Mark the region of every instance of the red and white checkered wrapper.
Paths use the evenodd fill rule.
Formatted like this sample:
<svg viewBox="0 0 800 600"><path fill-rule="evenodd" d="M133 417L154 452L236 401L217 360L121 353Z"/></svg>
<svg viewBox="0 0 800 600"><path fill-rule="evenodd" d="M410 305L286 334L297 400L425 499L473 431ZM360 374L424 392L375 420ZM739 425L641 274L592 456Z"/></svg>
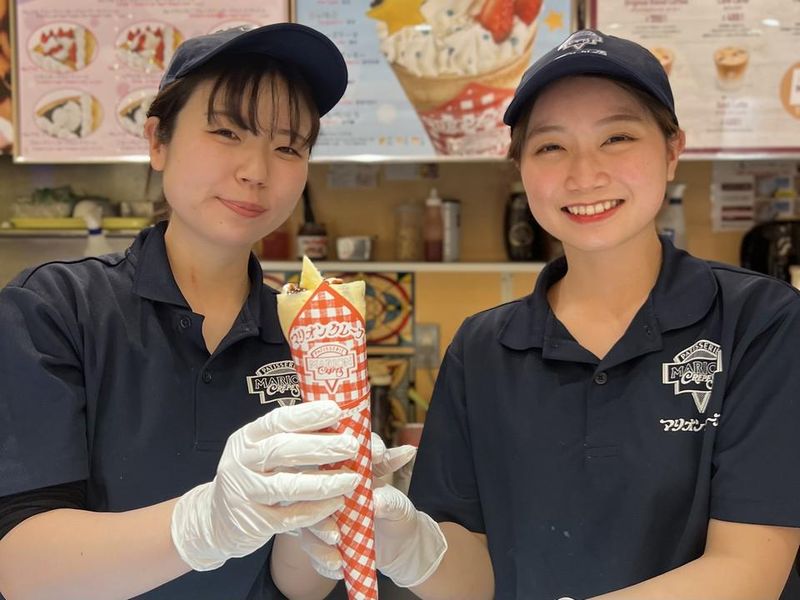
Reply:
<svg viewBox="0 0 800 600"><path fill-rule="evenodd" d="M335 431L353 434L360 443L357 459L336 464L332 468L346 468L360 474L360 480L353 494L345 499L345 507L334 515L343 539L338 546L344 560L344 577L349 600L370 600L378 598L374 540L374 512L372 484L370 392L367 366L366 331L364 315L326 281L314 290L288 328L287 337L298 374L303 401L335 400L346 413Z"/></svg>

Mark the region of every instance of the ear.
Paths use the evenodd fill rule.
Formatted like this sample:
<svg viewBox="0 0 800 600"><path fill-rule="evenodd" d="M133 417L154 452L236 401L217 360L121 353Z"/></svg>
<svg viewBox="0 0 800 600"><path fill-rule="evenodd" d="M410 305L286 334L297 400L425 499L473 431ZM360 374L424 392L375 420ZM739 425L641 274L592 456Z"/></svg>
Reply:
<svg viewBox="0 0 800 600"><path fill-rule="evenodd" d="M685 148L686 140L686 136L684 131L679 129L678 133L673 138L667 142L667 180L670 181L674 180L679 158Z"/></svg>
<svg viewBox="0 0 800 600"><path fill-rule="evenodd" d="M144 133L147 140L151 167L156 171L163 171L166 160L166 144L159 141L157 132L160 121L158 117L152 116L147 118L144 125Z"/></svg>

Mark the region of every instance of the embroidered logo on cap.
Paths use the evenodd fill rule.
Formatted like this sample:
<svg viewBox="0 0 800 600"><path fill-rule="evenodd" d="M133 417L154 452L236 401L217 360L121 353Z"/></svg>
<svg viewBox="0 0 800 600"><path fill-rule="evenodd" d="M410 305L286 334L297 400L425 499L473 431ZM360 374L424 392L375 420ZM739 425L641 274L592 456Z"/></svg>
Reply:
<svg viewBox="0 0 800 600"><path fill-rule="evenodd" d="M672 362L662 363L662 383L674 386L674 395L691 394L699 413L705 413L711 394L716 373L722 372L722 355L720 345L707 340L700 340L676 355Z"/></svg>
<svg viewBox="0 0 800 600"><path fill-rule="evenodd" d="M571 36L557 48L559 51L572 50L581 51L586 45L590 45L594 46L603 43L603 37L592 31L579 31Z"/></svg>
<svg viewBox="0 0 800 600"><path fill-rule="evenodd" d="M270 363L264 365L256 370L255 374L246 378L249 394L259 395L261 405L276 402L281 406L290 406L299 401L300 397L299 379L293 361L289 360Z"/></svg>

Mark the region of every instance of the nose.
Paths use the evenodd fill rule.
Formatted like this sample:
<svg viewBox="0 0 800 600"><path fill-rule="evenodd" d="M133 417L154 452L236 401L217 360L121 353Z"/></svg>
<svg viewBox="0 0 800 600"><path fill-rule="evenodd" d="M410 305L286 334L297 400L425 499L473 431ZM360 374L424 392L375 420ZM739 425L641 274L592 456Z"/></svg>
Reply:
<svg viewBox="0 0 800 600"><path fill-rule="evenodd" d="M583 151L573 154L570 160L566 182L566 186L569 191L589 191L601 188L609 183L610 177L597 156L592 151Z"/></svg>
<svg viewBox="0 0 800 600"><path fill-rule="evenodd" d="M269 159L267 153L262 150L260 151L251 151L246 154L238 167L236 175L238 181L245 185L259 187L264 187L267 183L269 175Z"/></svg>

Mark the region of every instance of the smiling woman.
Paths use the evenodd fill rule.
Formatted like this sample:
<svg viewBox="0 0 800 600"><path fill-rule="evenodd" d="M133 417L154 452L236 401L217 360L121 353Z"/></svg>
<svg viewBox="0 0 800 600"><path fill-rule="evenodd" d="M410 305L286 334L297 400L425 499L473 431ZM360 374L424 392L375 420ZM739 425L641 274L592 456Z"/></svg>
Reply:
<svg viewBox="0 0 800 600"><path fill-rule="evenodd" d="M398 584L409 585L421 599L525 599L682 600L795 600L799 581L792 568L800 543L799 403L800 385L800 293L784 283L743 269L693 258L657 235L654 221L684 145L667 76L659 60L639 44L590 29L576 32L533 64L525 74L503 119L512 129L512 156L518 165L532 212L543 228L562 241L566 255L546 265L529 296L473 315L464 322L444 357L428 412L408 498L386 486L375 490L378 566Z"/></svg>
<svg viewBox="0 0 800 600"><path fill-rule="evenodd" d="M348 76L344 58L330 39L306 26L284 23L252 29L236 28L186 40L173 55L144 124L152 168L163 172L164 195L172 210L170 219L142 232L125 253L40 266L22 274L0 293L0 375L9 391L0 395L0 594L6 597L66 598L229 599L326 596L335 583L316 574L297 537L283 534L319 523L341 507L359 479L349 471L320 470L319 466L354 458L359 446L353 435L321 433L343 417L335 402L295 404L300 392L268 382L276 377L291 384L294 363L278 322L275 293L263 284L261 270L250 246L283 223L301 196L320 119L343 96ZM257 390L249 386L254 378L265 381Z"/></svg>

